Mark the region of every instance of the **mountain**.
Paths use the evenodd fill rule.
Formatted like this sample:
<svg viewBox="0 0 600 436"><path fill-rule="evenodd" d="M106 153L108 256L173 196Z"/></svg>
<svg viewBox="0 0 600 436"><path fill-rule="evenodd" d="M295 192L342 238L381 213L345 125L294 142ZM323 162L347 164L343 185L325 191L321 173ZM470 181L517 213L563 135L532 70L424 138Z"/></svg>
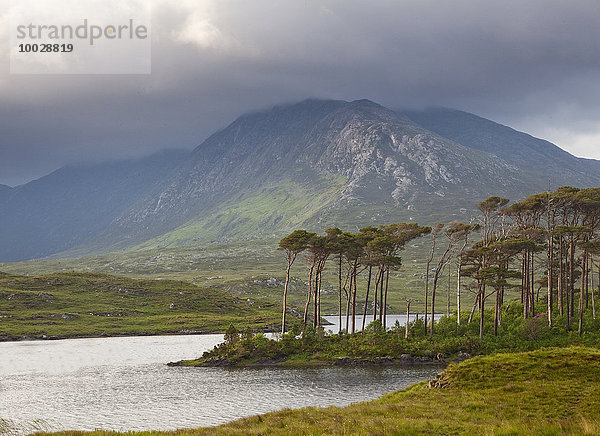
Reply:
<svg viewBox="0 0 600 436"><path fill-rule="evenodd" d="M8 186L0 184L0 204L3 200L3 199L7 197L10 192L11 192L12 188Z"/></svg>
<svg viewBox="0 0 600 436"><path fill-rule="evenodd" d="M300 226L321 229L337 224L353 230L365 225L394 221L423 220L428 223L458 215L468 220L468 211L481 199L493 194L521 197L530 192L529 175L497 156L467 147L423 128L405 116L367 100L349 102L339 101L308 100L297 104L280 106L242 116L226 128L214 134L192 152L190 158L162 184L160 188L142 200L115 221L98 239L99 243L111 242L116 247L155 247L278 234Z"/></svg>
<svg viewBox="0 0 600 436"><path fill-rule="evenodd" d="M363 226L383 223L416 221L423 224L453 220L470 220L478 201L495 194L516 200L547 188L549 177L553 185L600 186L600 162L576 158L552 144L466 112L442 109L414 112L395 112L368 100L346 101L312 99L243 115L207 139L189 154L176 151L135 161L63 168L34 182L14 188L0 187L0 260L21 260L54 254L79 255L123 249L156 248L199 244L215 241L278 237L298 227L321 231L335 225L353 232Z"/></svg>
<svg viewBox="0 0 600 436"><path fill-rule="evenodd" d="M451 140L470 148L490 153L533 176L532 181L536 190L547 190L549 182L553 189L565 185L582 186L600 186L600 161L578 158L549 142L515 130L511 128L463 111L440 108L435 108L417 112L401 112L406 116L423 127Z"/></svg>
<svg viewBox="0 0 600 436"><path fill-rule="evenodd" d="M140 159L98 164L67 166L39 179L14 188L0 186L0 261L15 261L42 257L69 249L83 243L100 232L139 198L145 195L161 181L181 162L188 152L178 151L168 151Z"/></svg>

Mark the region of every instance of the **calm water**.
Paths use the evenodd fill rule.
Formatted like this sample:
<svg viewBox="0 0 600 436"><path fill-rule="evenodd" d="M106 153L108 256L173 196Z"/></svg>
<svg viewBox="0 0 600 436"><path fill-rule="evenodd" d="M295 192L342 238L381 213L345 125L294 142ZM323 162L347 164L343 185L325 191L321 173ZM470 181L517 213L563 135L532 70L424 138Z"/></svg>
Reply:
<svg viewBox="0 0 600 436"><path fill-rule="evenodd" d="M410 384L433 376L439 369L427 367L409 368L236 369L167 367L165 362L196 357L222 340L222 335L200 335L81 339L0 343L0 432L22 434L35 429L48 430L72 429L89 430L97 428L123 430L168 429L214 425L246 416L286 408L313 406L345 405L378 397L385 393L403 388Z"/></svg>

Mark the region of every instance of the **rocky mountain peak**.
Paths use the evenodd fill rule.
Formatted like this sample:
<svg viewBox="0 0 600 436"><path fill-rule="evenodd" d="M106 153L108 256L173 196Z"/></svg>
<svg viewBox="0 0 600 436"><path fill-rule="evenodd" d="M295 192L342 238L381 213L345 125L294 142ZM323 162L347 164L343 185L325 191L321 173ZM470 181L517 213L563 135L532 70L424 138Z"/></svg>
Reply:
<svg viewBox="0 0 600 436"><path fill-rule="evenodd" d="M303 192L332 191L324 203L311 205L311 198L303 198L305 212L293 215L282 205L272 204L274 210L258 212L268 214L277 212L278 221L274 228L301 224L302 220L330 221L333 225L338 211L352 209L355 216L370 212L376 213L369 220L382 214L402 217L409 208L425 213L418 199L430 198L485 196L494 190L490 186L517 190L518 171L507 163L484 152L471 150L423 128L405 116L368 100L344 101L311 99L295 104L279 106L241 116L226 128L216 133L195 149L190 159L164 184L161 191L145 199L114 223L113 233L134 233L142 237L155 236L197 220L206 214L219 217L219 210L265 189L286 190L286 199ZM238 217L232 221L238 227L250 217ZM383 212L373 212L372 205Z"/></svg>
<svg viewBox="0 0 600 436"><path fill-rule="evenodd" d="M76 254L129 247L160 247L280 235L303 226L320 231L332 225L352 229L381 223L417 221L423 224L453 220L468 220L477 202L493 194L517 200L547 188L549 175L556 177L560 184L585 187L600 184L600 162L576 158L547 142L470 114L451 110L399 113L366 99L352 101L308 99L298 103L281 105L243 115L204 141L183 162L165 168L166 159L154 159L151 167L130 164L101 166L93 171L66 169L23 187L0 189L0 205L8 212L0 216L0 247L16 245L15 241L29 240L36 257L80 245ZM30 232L35 228L44 229L43 235ZM53 215L41 209L51 204ZM43 223L35 221L49 216L53 218Z"/></svg>

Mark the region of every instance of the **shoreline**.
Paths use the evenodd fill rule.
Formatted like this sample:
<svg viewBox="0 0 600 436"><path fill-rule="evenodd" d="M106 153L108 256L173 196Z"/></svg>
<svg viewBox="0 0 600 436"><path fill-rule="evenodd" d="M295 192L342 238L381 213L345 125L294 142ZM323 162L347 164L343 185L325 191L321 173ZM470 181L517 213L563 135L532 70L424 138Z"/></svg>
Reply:
<svg viewBox="0 0 600 436"><path fill-rule="evenodd" d="M404 354L397 358L391 356L367 358L362 358L340 357L336 359L326 360L314 360L298 361L286 359L274 360L276 359L261 359L254 361L245 361L237 362L221 358L212 358L204 360L183 360L175 362L168 362L166 366L175 367L195 367L228 368L273 368L277 367L282 368L307 367L383 367L392 366L396 367L431 366L447 367L451 363L458 363L474 357L469 355L465 354L453 359L446 360L444 356L439 355L435 357L425 356L413 356L408 354Z"/></svg>
<svg viewBox="0 0 600 436"><path fill-rule="evenodd" d="M121 337L154 336L198 335L225 334L226 329L220 330L194 330L182 329L184 330L169 332L131 332L113 333L103 332L99 334L77 334L60 336L56 335L22 336L15 338L4 335L0 335L0 343L9 342L42 341L51 341L71 339L98 338ZM278 328L265 328L263 329L252 329L254 334L262 333L264 334L281 332ZM325 327L334 324L326 321L321 324Z"/></svg>
<svg viewBox="0 0 600 436"><path fill-rule="evenodd" d="M224 331L178 331L180 332L162 333L146 333L142 332L134 333L110 333L95 335L79 335L57 336L38 336L34 337L24 336L15 339L2 336L0 336L0 343L13 342L44 341L51 341L75 339L91 339L110 338L158 336L190 336L203 335L224 334ZM274 328L262 331L262 333L271 333L275 332Z"/></svg>

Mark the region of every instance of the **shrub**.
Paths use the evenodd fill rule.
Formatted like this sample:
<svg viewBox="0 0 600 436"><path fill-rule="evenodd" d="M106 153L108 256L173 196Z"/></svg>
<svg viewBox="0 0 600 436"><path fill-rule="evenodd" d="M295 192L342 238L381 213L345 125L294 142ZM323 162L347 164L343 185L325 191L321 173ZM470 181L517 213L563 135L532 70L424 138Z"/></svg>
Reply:
<svg viewBox="0 0 600 436"><path fill-rule="evenodd" d="M532 341L538 340L547 328L547 320L542 318L527 318L523 323L519 331L520 335L525 339Z"/></svg>
<svg viewBox="0 0 600 436"><path fill-rule="evenodd" d="M225 344L234 346L238 343L239 339L240 339L238 330L235 328L233 324L230 324L226 331L224 336L224 340Z"/></svg>

